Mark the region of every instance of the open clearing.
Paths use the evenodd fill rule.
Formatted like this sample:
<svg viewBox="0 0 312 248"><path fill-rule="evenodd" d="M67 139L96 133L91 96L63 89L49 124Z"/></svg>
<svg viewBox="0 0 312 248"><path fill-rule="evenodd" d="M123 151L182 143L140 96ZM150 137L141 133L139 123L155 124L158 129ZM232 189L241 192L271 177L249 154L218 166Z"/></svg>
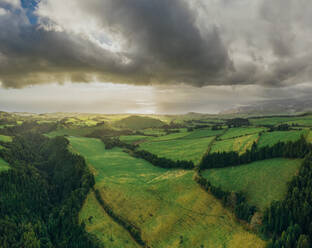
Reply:
<svg viewBox="0 0 312 248"><path fill-rule="evenodd" d="M100 191L103 198L112 208L115 213L126 219L141 229L142 237L150 247L160 248L165 247L208 247L214 248L219 247L241 247L241 243L246 247L264 247L264 242L255 235L244 230L239 224L235 222L232 214L221 206L221 203L212 196L203 191L192 179L193 171L175 170L168 170L156 167L143 160L131 157L120 149L105 150L103 143L97 139L69 137L72 149L85 157L96 178L96 186ZM97 204L90 199L91 204L85 204L81 214L85 220L89 214L82 214L92 212L91 208ZM130 240L120 231L115 237L122 236L121 240ZM100 230L96 235L103 240ZM91 230L91 226L87 223L87 230ZM111 244L111 247L118 247Z"/></svg>
<svg viewBox="0 0 312 248"><path fill-rule="evenodd" d="M7 142L11 142L12 141L12 137L4 135L0 135L0 141Z"/></svg>
<svg viewBox="0 0 312 248"><path fill-rule="evenodd" d="M0 157L0 172L6 170L8 170L10 168L8 163L5 161Z"/></svg>
<svg viewBox="0 0 312 248"><path fill-rule="evenodd" d="M297 172L302 161L298 159L294 160L278 158L276 159L272 159L254 162L249 164L234 167L230 167L219 169L210 169L203 172L204 177L208 179L213 185L218 186L225 190L238 192L239 191L246 193L247 199L250 203L258 207L263 210L266 207L274 200L282 200L285 195L287 188L287 184Z"/></svg>

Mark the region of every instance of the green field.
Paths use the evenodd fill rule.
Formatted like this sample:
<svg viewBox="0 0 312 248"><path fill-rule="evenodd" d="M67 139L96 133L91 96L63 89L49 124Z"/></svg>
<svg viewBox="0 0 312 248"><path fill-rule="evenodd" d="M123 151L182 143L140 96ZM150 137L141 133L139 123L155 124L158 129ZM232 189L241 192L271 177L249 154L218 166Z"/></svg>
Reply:
<svg viewBox="0 0 312 248"><path fill-rule="evenodd" d="M312 132L310 129L309 132L306 138L307 142L312 143Z"/></svg>
<svg viewBox="0 0 312 248"><path fill-rule="evenodd" d="M264 247L264 243L257 236L246 231L235 220L234 216L227 210L222 207L221 203L201 189L193 180L193 171L175 170L167 170L153 166L144 160L134 158L118 149L106 150L102 142L96 139L69 137L73 151L76 151L85 157L91 169L95 173L96 186L100 191L103 198L111 206L115 213L126 219L141 229L143 239L151 248L174 247L214 247L242 247L241 243L246 247ZM95 234L109 247L128 247L123 245L126 241L131 242L127 234L117 230L114 238L122 240L112 244L108 235L103 235L101 231L101 225L107 226L109 222L108 217L100 211L95 201L89 196L80 215L82 219L88 219L90 214L95 215L97 219L106 219L99 222L98 230L92 223L86 222L87 229Z"/></svg>
<svg viewBox="0 0 312 248"><path fill-rule="evenodd" d="M291 141L295 141L299 139L300 139L301 135L303 135L307 134L308 131L306 130L301 130L295 131L297 130L294 130L290 131L282 131L266 132L262 134L259 140L258 145L259 147L270 146L271 146L279 142L279 141L284 142Z"/></svg>
<svg viewBox="0 0 312 248"><path fill-rule="evenodd" d="M7 142L11 142L12 141L12 137L4 135L0 135L0 141Z"/></svg>
<svg viewBox="0 0 312 248"><path fill-rule="evenodd" d="M225 130L219 130L203 129L200 129L190 132L189 133L186 137L185 135L185 139L194 139L208 137L214 136L222 134Z"/></svg>
<svg viewBox="0 0 312 248"><path fill-rule="evenodd" d="M10 168L8 163L5 161L0 157L0 172L6 170L8 170Z"/></svg>
<svg viewBox="0 0 312 248"><path fill-rule="evenodd" d="M225 190L238 192L241 191L245 193L249 202L263 210L266 206L267 208L273 200L282 200L287 190L287 183L297 172L301 164L301 160L293 160L280 158L267 160L259 161L244 165L219 169L211 169L203 171L203 176L209 180L214 186L220 186Z"/></svg>
<svg viewBox="0 0 312 248"><path fill-rule="evenodd" d="M223 140L225 139L229 139L233 138L247 135L252 134L256 134L262 131L264 131L267 129L263 128L248 127L244 128L231 128L226 131L226 132L219 138Z"/></svg>
<svg viewBox="0 0 312 248"><path fill-rule="evenodd" d="M126 143L130 143L129 144L144 140L149 138L151 137L140 135L127 135L123 136L120 136L120 140Z"/></svg>
<svg viewBox="0 0 312 248"><path fill-rule="evenodd" d="M97 201L93 192L90 192L85 201L82 210L79 215L79 219L85 222L87 231L93 234L102 241L104 247L117 247L134 248L139 247L126 230L118 224L112 220L110 216L105 212L101 206Z"/></svg>
<svg viewBox="0 0 312 248"><path fill-rule="evenodd" d="M140 144L140 148L148 151L161 157L165 157L174 160L192 160L195 164L199 162L202 156L207 150L209 145L215 137L206 137L208 138L192 139L174 139L166 141L151 142L151 141Z"/></svg>
<svg viewBox="0 0 312 248"><path fill-rule="evenodd" d="M223 140L214 142L211 148L210 153L223 152L236 151L240 153L240 154L245 152L246 150L251 149L252 144L257 141L257 140L259 136L258 134L250 134L252 135L248 135L237 138Z"/></svg>

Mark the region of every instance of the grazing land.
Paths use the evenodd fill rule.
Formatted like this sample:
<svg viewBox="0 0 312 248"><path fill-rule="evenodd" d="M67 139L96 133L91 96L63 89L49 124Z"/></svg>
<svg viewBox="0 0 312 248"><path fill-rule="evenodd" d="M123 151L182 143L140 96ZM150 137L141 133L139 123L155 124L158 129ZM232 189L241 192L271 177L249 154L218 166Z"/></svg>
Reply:
<svg viewBox="0 0 312 248"><path fill-rule="evenodd" d="M229 139L237 137L245 136L251 134L257 134L261 132L267 130L264 128L252 128L249 127L245 128L231 128L226 131L220 138L220 139L225 140L225 139Z"/></svg>
<svg viewBox="0 0 312 248"><path fill-rule="evenodd" d="M199 162L202 156L207 150L209 145L214 139L214 137L206 137L208 138L190 139L182 138L163 141L155 141L145 142L140 144L140 148L148 151L161 157L165 157L174 160L192 160L195 164Z"/></svg>
<svg viewBox="0 0 312 248"><path fill-rule="evenodd" d="M289 131L282 131L266 132L262 134L259 140L258 145L259 147L270 146L271 146L279 142L295 141L300 139L301 135L306 135L308 131L306 130L293 130Z"/></svg>
<svg viewBox="0 0 312 248"><path fill-rule="evenodd" d="M246 193L247 199L250 203L258 207L263 210L266 206L267 208L273 200L281 200L285 196L287 189L287 184L298 171L302 161L300 160L294 160L278 158L276 159L272 159L255 162L235 167L231 167L219 169L210 169L203 172L204 177L208 179L213 185L218 186L225 190L229 191L242 192Z"/></svg>
<svg viewBox="0 0 312 248"><path fill-rule="evenodd" d="M252 144L258 140L259 134L250 134L252 135L247 135L236 138L232 138L223 140L217 141L213 144L211 148L210 153L219 152L224 152L235 151L240 153L241 154L245 152L247 150L251 148Z"/></svg>
<svg viewBox="0 0 312 248"><path fill-rule="evenodd" d="M103 144L97 139L71 137L69 139L73 150L85 156L90 167L95 174L96 186L100 191L102 196L109 204L115 212L141 229L143 239L152 247L203 247L240 247L240 243L244 243L244 247L264 247L264 242L255 235L246 231L235 220L232 214L222 207L221 203L212 196L203 191L192 179L193 171L175 170L167 170L156 167L140 159L132 158L120 149L106 150ZM84 208L92 208L96 203L85 204L82 213L90 211ZM127 235L123 234L121 240L127 240ZM86 220L88 214L82 214ZM98 237L105 241L108 238ZM87 224L87 228L91 228L91 224Z"/></svg>

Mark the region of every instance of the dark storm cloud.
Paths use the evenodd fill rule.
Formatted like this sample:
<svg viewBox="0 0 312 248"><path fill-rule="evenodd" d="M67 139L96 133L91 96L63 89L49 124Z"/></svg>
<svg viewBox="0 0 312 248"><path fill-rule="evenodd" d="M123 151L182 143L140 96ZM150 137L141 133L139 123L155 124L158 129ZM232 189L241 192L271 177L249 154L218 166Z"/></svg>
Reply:
<svg viewBox="0 0 312 248"><path fill-rule="evenodd" d="M4 86L18 88L26 85L53 82L67 82L110 81L120 83L145 84L166 84L183 83L196 86L214 85L256 84L277 87L311 81L312 62L311 41L312 34L311 25L311 15L312 3L307 0L256 0L252 3L245 0L222 1L180 0L69 0L65 2L58 0L42 0L34 11L8 7L8 1L0 0L0 64L0 80ZM95 28L89 32L79 27L90 19L94 20ZM110 44L119 43L119 49L109 49ZM74 19L70 25L71 18L76 18L75 12L79 12L79 19Z"/></svg>

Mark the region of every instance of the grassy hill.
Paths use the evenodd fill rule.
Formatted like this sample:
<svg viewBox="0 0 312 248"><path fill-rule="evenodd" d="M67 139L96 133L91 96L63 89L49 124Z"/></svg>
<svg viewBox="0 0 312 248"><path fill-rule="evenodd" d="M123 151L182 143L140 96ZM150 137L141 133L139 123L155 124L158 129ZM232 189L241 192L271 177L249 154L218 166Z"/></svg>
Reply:
<svg viewBox="0 0 312 248"><path fill-rule="evenodd" d="M165 123L158 119L153 118L149 117L139 116L130 116L123 119L119 120L115 122L115 126L123 128L127 128L135 130L137 130L149 128L156 128L165 125Z"/></svg>
<svg viewBox="0 0 312 248"><path fill-rule="evenodd" d="M221 203L212 196L203 191L193 180L193 172L181 170L168 170L156 167L143 160L131 157L120 149L106 150L102 142L96 139L71 137L69 139L73 150L84 156L95 175L96 186L100 191L103 199L105 199L115 212L141 229L142 237L151 248L173 247L242 247L241 243L246 247L264 247L264 242L255 235L248 232L236 222L233 215L227 210L222 207ZM93 223L86 222L87 228L101 239L107 247L124 247L125 239L130 243L129 237L121 231L116 233L113 243L108 239L109 235L102 235L100 224L98 230ZM86 202L80 216L85 219L91 214L96 213L97 219L106 218L103 225L109 221L99 209L91 194Z"/></svg>
<svg viewBox="0 0 312 248"><path fill-rule="evenodd" d="M287 188L287 183L296 173L302 161L300 160L293 160L279 158L275 159L272 159L254 162L252 163L235 167L230 167L219 169L211 169L203 171L203 176L209 180L214 186L221 186L222 189L230 191L241 191L246 193L247 199L250 203L255 205L262 209L269 206L270 203L274 200L281 200L285 195Z"/></svg>

